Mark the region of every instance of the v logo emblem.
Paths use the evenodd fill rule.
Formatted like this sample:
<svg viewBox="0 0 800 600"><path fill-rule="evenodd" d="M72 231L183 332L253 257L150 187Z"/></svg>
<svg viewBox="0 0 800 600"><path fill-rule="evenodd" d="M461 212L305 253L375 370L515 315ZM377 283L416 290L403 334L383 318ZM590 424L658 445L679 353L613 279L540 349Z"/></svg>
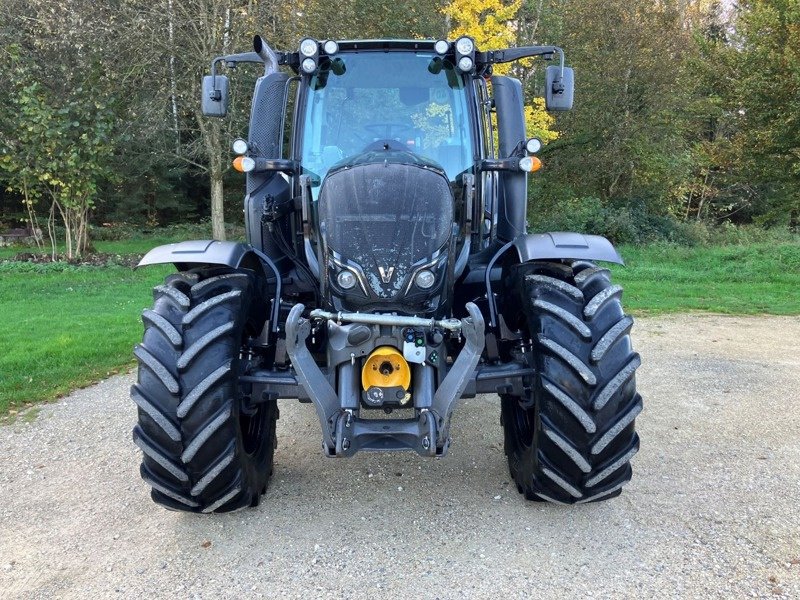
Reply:
<svg viewBox="0 0 800 600"><path fill-rule="evenodd" d="M380 267L379 265L378 269L381 279L384 284L388 284L391 280L395 269L395 267Z"/></svg>

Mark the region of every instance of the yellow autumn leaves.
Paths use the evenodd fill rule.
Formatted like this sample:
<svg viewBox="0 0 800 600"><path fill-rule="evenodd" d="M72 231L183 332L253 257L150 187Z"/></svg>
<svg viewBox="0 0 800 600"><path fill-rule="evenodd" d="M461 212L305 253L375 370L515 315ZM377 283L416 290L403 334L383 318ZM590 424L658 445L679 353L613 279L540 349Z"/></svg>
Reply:
<svg viewBox="0 0 800 600"><path fill-rule="evenodd" d="M518 45L516 18L521 5L521 0L515 0L507 4L499 0L452 0L442 11L449 18L450 26L449 39L455 39L463 35L471 36L479 49L484 50L508 48ZM558 133L553 128L555 119L545 111L543 98L528 99L525 108L526 132L529 137L538 137L545 143L558 138ZM494 66L493 73L498 74L506 74L511 70L512 64L500 64Z"/></svg>
<svg viewBox="0 0 800 600"><path fill-rule="evenodd" d="M463 35L471 36L479 49L500 49L515 45L516 39L516 29L514 21L521 5L521 0L516 0L509 4L505 4L499 0L453 0L442 11L449 18L451 23L450 38L455 39ZM495 72L501 72L503 66L507 69L509 65L499 65Z"/></svg>

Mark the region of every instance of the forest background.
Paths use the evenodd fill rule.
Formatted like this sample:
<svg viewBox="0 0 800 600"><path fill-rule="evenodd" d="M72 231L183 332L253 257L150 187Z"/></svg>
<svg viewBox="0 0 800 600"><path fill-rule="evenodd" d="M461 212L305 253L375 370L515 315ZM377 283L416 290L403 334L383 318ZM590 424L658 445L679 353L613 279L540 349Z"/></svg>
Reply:
<svg viewBox="0 0 800 600"><path fill-rule="evenodd" d="M85 0L2 0L0 7L0 62L5 82L0 91L0 228L34 226L51 232L68 255L79 255L97 241L152 227L210 220L215 238L225 237L223 218L233 225L241 221L242 177L230 168L230 140L246 134L249 92L259 69L241 66L234 80L233 110L226 120L205 119L199 112L199 82L213 55L250 49L253 34L259 33L278 49L294 49L303 35L322 39L475 37L480 48L541 44L561 45L576 73L575 110L552 117L541 109L544 63L534 61L511 69L525 84L530 132L547 142L541 155L545 167L531 179L529 209L530 229L576 230L606 235L617 243L640 244L657 240L690 245L729 239L793 236L800 220L800 0L745 0L737 4L707 0L458 0L421 3L408 0L362 0L278 2L274 0L114 0L102 3Z"/></svg>

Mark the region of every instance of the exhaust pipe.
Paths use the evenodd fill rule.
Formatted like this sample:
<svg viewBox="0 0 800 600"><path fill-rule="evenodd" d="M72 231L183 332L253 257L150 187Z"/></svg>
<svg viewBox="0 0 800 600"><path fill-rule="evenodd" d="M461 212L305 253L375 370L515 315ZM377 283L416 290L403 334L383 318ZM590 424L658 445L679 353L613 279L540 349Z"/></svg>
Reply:
<svg viewBox="0 0 800 600"><path fill-rule="evenodd" d="M255 35L253 41L254 50L265 63L265 75L268 75L277 71L278 67L278 58L275 52L259 35Z"/></svg>

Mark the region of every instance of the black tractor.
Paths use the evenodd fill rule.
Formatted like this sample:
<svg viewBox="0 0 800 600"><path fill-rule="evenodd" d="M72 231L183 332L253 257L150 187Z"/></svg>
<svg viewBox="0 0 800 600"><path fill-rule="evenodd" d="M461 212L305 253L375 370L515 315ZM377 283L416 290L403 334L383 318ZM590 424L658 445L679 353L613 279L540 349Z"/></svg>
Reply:
<svg viewBox="0 0 800 600"><path fill-rule="evenodd" d="M229 81L216 71L251 61L265 66L255 85L248 138L234 141L234 166L247 175L244 208L247 242L189 241L153 248L140 265L171 263L177 270L154 290L154 307L143 312L144 338L136 350L139 377L131 392L139 414L132 438L144 453L141 473L157 503L171 509L196 512L223 512L257 505L272 473L280 399L312 403L320 421L323 454L343 458L362 450L411 450L428 457L444 457L451 443L450 420L458 400L481 394L498 395L509 468L519 491L529 500L573 504L613 498L631 477L630 460L640 445L633 423L643 406L634 381L640 358L632 349L629 334L633 321L620 307L621 289L596 262L623 263L610 241L598 236L564 232L526 233L527 177L539 168L540 140L526 137L522 85L514 78L492 74L493 66L535 56L555 61L545 69L544 94L548 111L571 109L574 76L558 46L537 46L481 51L472 39L343 41L303 39L295 52L277 52L256 36L253 52L216 57L201 89L204 114L221 118L227 114ZM486 427L495 426L495 415L485 415Z"/></svg>

